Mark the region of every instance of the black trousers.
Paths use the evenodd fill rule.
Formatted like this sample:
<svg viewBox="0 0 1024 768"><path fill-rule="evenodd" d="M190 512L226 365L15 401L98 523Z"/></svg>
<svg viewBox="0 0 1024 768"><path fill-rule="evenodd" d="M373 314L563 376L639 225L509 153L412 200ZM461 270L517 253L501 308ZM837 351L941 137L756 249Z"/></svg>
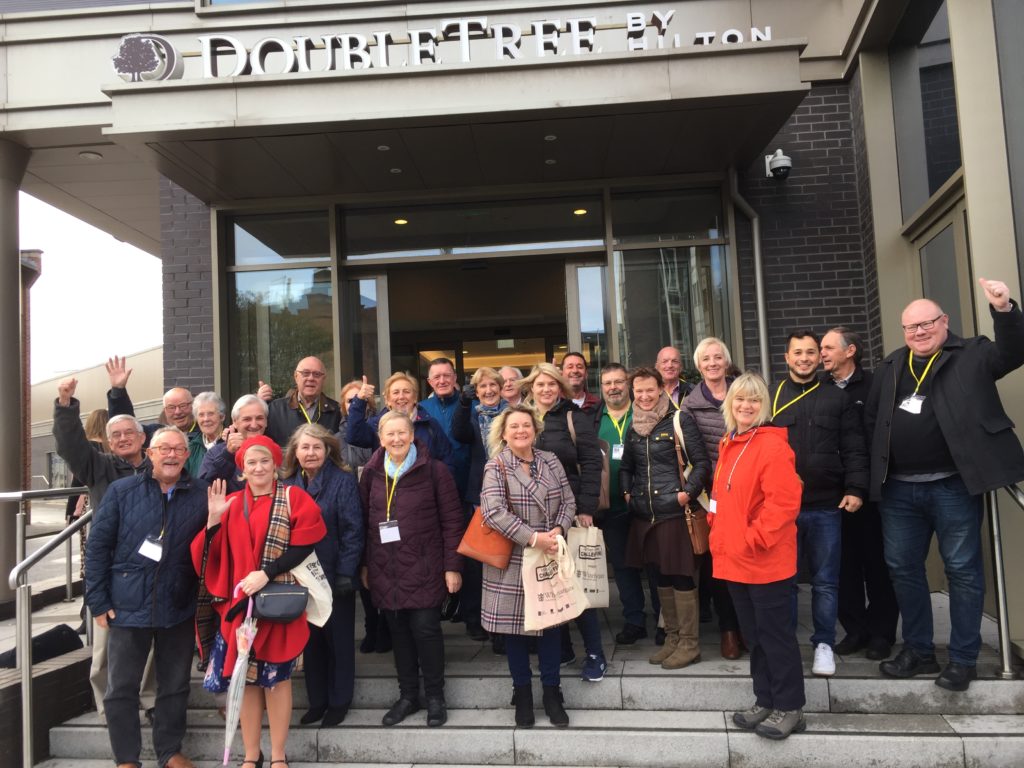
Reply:
<svg viewBox="0 0 1024 768"><path fill-rule="evenodd" d="M310 709L321 709L327 707L346 710L352 703L355 674L355 644L354 639L355 591L343 596L335 596L330 617L323 628L309 624L310 636L304 651L305 678Z"/></svg>
<svg viewBox="0 0 1024 768"><path fill-rule="evenodd" d="M701 564L699 572L699 599L702 612L713 602L714 610L717 615L720 632L737 631L739 627L735 609L732 603L727 581L712 577L713 567L712 555L710 551L701 556Z"/></svg>
<svg viewBox="0 0 1024 768"><path fill-rule="evenodd" d="M890 645L895 643L899 609L884 555L882 524L877 504L866 503L855 513L842 515L842 539L841 562L838 595L838 618L847 634L866 638L880 638Z"/></svg>
<svg viewBox="0 0 1024 768"><path fill-rule="evenodd" d="M176 753L181 751L181 742L186 729L186 716L192 659L195 641L193 619L168 628L152 628L110 627L107 646L108 680L104 703L108 732L115 763L140 763L141 731L139 716L139 691L150 648L154 649L154 663L157 689L153 722L153 745L158 765L162 765Z"/></svg>
<svg viewBox="0 0 1024 768"><path fill-rule="evenodd" d="M759 706L786 711L801 709L806 702L804 687L802 661L793 620L793 603L796 581L795 577L766 584L751 584L728 582L729 589L745 641L750 650L750 666L756 702Z"/></svg>
<svg viewBox="0 0 1024 768"><path fill-rule="evenodd" d="M444 698L444 644L440 621L439 607L424 609L381 610L386 617L391 634L400 693L401 697L416 700L419 694L419 678L422 671L424 692L427 698Z"/></svg>

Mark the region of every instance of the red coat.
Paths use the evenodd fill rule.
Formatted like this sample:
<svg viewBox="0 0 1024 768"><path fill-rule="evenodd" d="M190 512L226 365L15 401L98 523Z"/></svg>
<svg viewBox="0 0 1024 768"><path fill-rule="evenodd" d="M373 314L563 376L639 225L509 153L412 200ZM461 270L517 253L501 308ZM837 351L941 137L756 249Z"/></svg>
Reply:
<svg viewBox="0 0 1024 768"><path fill-rule="evenodd" d="M223 516L220 527L215 531L210 542L206 571L206 587L215 600L213 606L221 620L221 632L228 645L222 674L229 676L236 660L236 630L246 615L242 610L229 622L225 616L234 603L233 590L249 573L258 569L269 524L272 496L263 496L254 501L247 485L244 490L228 495L230 506ZM302 653L310 633L304 615L287 624L260 621L253 647L257 660L278 663L292 660ZM291 523L289 541L294 546L313 545L322 539L327 532L319 507L304 490L292 486L289 490ZM206 533L205 529L192 541L192 558L197 574L201 567ZM249 520L244 517L242 495L249 497Z"/></svg>
<svg viewBox="0 0 1024 768"><path fill-rule="evenodd" d="M750 584L765 584L786 579L795 575L797 568L797 536L796 519L800 509L802 485L795 469L795 456L789 445L786 428L762 426L734 437L727 435L721 440L713 490L716 513L708 516L711 525L710 550L713 556L713 574L716 578Z"/></svg>

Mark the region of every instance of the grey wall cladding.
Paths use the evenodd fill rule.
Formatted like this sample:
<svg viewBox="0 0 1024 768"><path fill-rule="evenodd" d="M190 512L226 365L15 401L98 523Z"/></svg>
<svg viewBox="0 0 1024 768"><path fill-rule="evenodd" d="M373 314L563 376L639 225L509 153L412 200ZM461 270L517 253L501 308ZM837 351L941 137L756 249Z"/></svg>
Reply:
<svg viewBox="0 0 1024 768"><path fill-rule="evenodd" d="M205 204L166 178L160 178L161 213L161 256L163 264L164 345L163 354L165 387L183 386L195 393L213 388L213 302L211 270L210 210Z"/></svg>

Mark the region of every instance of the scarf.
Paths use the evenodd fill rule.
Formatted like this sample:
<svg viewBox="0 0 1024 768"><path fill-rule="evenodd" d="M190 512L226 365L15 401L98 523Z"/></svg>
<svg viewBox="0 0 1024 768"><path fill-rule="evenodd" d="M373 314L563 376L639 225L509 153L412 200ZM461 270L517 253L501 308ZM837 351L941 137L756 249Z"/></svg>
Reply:
<svg viewBox="0 0 1024 768"><path fill-rule="evenodd" d="M508 403L503 399L499 399L499 403L495 406L486 406L482 402L477 404L477 417L479 425L482 442L485 447L487 446L490 426L494 418L506 408L508 407Z"/></svg>
<svg viewBox="0 0 1024 768"><path fill-rule="evenodd" d="M409 451L405 458L400 465L396 466L392 461L389 455L385 455L384 467L386 476L397 482L397 478L406 473L416 460L417 451L414 443L410 445Z"/></svg>
<svg viewBox="0 0 1024 768"><path fill-rule="evenodd" d="M669 396L663 389L654 408L650 410L644 410L634 403L632 418L632 429L642 437L648 437L657 424L665 418L671 406Z"/></svg>

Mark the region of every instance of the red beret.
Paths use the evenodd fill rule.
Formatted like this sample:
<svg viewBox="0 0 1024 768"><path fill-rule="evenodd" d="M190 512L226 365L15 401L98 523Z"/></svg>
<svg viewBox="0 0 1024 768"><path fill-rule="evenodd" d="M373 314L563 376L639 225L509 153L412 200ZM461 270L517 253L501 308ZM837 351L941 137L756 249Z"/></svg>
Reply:
<svg viewBox="0 0 1024 768"><path fill-rule="evenodd" d="M274 462L275 467L280 467L283 460L282 452L280 448L273 440L263 435L248 438L244 441L235 455L235 463L239 470L243 470L244 457L248 449L255 446L260 446L270 451Z"/></svg>

